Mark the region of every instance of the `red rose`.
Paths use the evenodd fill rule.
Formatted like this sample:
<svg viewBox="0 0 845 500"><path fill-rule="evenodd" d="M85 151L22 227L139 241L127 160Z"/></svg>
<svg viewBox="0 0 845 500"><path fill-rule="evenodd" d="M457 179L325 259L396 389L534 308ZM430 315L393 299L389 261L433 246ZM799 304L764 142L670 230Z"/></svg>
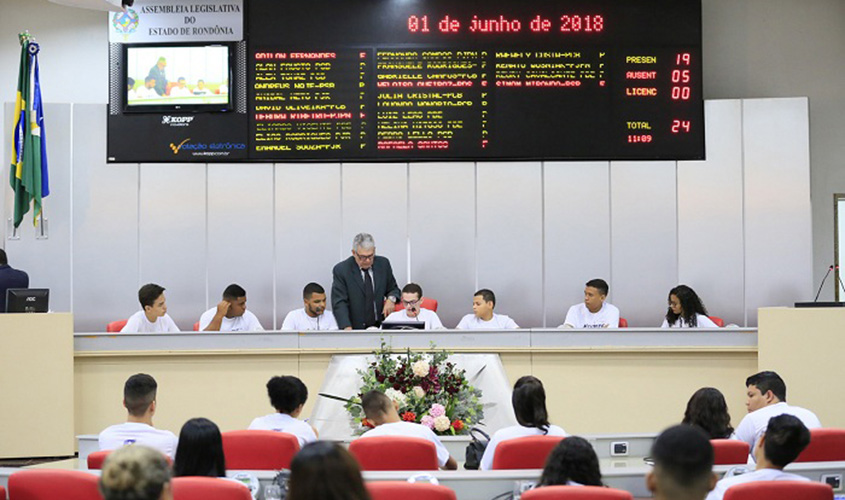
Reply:
<svg viewBox="0 0 845 500"><path fill-rule="evenodd" d="M464 423L460 420L456 420L452 422L452 427L453 427L455 431L461 431L464 427Z"/></svg>
<svg viewBox="0 0 845 500"><path fill-rule="evenodd" d="M416 417L415 413L408 411L401 415L402 420L405 421L410 422L414 422L416 421Z"/></svg>

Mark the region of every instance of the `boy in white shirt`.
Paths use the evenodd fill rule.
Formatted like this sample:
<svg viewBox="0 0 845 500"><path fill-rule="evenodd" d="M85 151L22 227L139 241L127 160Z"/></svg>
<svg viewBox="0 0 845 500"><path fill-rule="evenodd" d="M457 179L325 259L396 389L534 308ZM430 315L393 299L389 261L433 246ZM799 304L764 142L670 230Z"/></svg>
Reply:
<svg viewBox="0 0 845 500"><path fill-rule="evenodd" d="M402 421L398 413L397 405L381 391L372 390L362 396L362 405L366 418L373 423L376 427L364 433L359 439L363 439L381 436L396 436L421 438L434 443L437 453L438 464L442 470L457 470L457 461L450 454L431 429L421 424Z"/></svg>
<svg viewBox="0 0 845 500"><path fill-rule="evenodd" d="M306 285L303 291L303 297L304 307L289 312L284 319L281 329L284 330L305 331L314 330L340 330L332 312L325 309L327 303L325 289L317 283L311 282Z"/></svg>
<svg viewBox="0 0 845 500"><path fill-rule="evenodd" d="M784 467L795 460L810 442L810 433L806 426L796 416L784 414L770 418L766 430L757 442L753 450L756 460L756 471L732 477L727 477L719 481L713 491L707 496L707 500L722 500L727 490L735 485L759 481L809 481L809 479L799 475L783 472Z"/></svg>
<svg viewBox="0 0 845 500"><path fill-rule="evenodd" d="M584 302L571 306L567 313L564 324L558 328L619 328L619 310L609 303L605 302L609 289L607 282L602 279L593 279L586 283L584 294L585 294Z"/></svg>
<svg viewBox="0 0 845 500"><path fill-rule="evenodd" d="M246 291L237 284L231 284L223 291L222 300L215 308L210 309L201 315L199 322L199 331L215 331L226 332L249 331L260 331L264 330L257 317L246 308Z"/></svg>
<svg viewBox="0 0 845 500"><path fill-rule="evenodd" d="M275 376L269 380L266 385L271 404L278 412L253 419L248 429L253 430L269 430L293 434L299 441L300 449L306 444L317 440L317 431L309 424L297 418L301 413L308 396L307 388L301 380L294 376Z"/></svg>
<svg viewBox="0 0 845 500"><path fill-rule="evenodd" d="M154 378L147 374L138 373L132 376L125 382L123 406L128 410L127 423L114 425L107 428L100 433L98 438L100 450L113 450L129 444L145 445L158 450L171 458L174 458L178 440L172 432L153 428L152 418L157 408L156 400L157 384Z"/></svg>
<svg viewBox="0 0 845 500"><path fill-rule="evenodd" d="M192 92L188 89L186 85L186 81L184 77L179 77L177 81L177 85L172 87L169 92L170 97L188 97L192 95Z"/></svg>
<svg viewBox="0 0 845 500"><path fill-rule="evenodd" d="M421 288L418 284L412 283L408 283L402 290L402 303L404 309L392 313L385 319L383 323L398 322L425 322L425 330L432 329L443 329L444 327L436 312L431 310L422 308L421 304L423 297L423 293Z"/></svg>
<svg viewBox="0 0 845 500"><path fill-rule="evenodd" d="M493 312L496 301L495 295L490 289L481 289L474 294L472 306L474 313L470 314L464 316L456 327L456 329L516 329L520 327L509 317L505 315L500 315Z"/></svg>
<svg viewBox="0 0 845 500"><path fill-rule="evenodd" d="M179 328L167 313L167 309L165 297L163 293L165 289L159 285L150 283L143 286L139 289L138 295L142 310L137 312L130 317L127 322L121 330L121 333L155 333L180 332Z"/></svg>
<svg viewBox="0 0 845 500"><path fill-rule="evenodd" d="M646 488L652 492L654 500L703 500L716 483L717 478L712 470L714 462L714 450L707 435L699 427L683 424L671 427L663 431L654 442L650 454L654 461L654 467L646 476Z"/></svg>

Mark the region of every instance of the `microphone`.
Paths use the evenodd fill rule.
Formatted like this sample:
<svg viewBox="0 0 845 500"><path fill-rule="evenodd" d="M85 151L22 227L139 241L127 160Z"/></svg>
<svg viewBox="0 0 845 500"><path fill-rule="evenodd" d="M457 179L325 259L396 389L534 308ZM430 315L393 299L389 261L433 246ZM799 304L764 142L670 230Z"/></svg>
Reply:
<svg viewBox="0 0 845 500"><path fill-rule="evenodd" d="M834 268L834 265L830 265L826 274L821 282L820 286L813 302L818 302L818 299L822 290L822 288L826 280L830 273Z"/></svg>

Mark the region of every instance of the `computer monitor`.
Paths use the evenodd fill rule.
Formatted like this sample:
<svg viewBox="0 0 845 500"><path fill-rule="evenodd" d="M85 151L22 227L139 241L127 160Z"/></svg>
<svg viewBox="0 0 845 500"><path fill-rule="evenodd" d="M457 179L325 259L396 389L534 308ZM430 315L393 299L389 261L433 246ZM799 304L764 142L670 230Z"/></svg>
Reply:
<svg viewBox="0 0 845 500"><path fill-rule="evenodd" d="M49 304L49 289L37 289L33 288L21 289L22 288L15 289L11 288L7 290L6 299L6 313L30 313L34 312L41 313L47 313Z"/></svg>
<svg viewBox="0 0 845 500"><path fill-rule="evenodd" d="M421 321L405 321L401 322L383 322L381 326L382 330L421 330L425 328L425 322Z"/></svg>

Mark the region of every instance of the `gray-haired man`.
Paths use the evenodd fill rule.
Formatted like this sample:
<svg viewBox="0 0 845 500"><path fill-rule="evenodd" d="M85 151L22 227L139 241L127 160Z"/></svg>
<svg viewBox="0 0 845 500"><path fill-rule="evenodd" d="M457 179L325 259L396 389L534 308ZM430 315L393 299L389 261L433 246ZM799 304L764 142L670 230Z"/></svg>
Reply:
<svg viewBox="0 0 845 500"><path fill-rule="evenodd" d="M384 318L392 312L400 294L390 263L387 258L375 255L376 248L373 237L366 233L360 233L353 239L352 256L334 266L331 296L332 309L339 328L348 330L353 329L363 329L379 325Z"/></svg>

